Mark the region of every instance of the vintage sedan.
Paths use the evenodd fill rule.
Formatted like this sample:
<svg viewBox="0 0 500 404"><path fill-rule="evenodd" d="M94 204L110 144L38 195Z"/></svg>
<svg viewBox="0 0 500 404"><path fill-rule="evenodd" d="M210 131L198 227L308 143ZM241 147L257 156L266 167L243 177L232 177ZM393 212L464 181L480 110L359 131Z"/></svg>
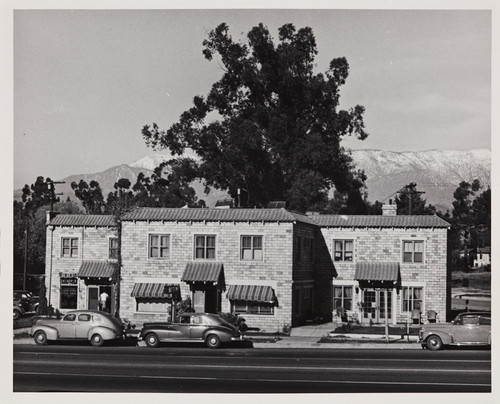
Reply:
<svg viewBox="0 0 500 404"><path fill-rule="evenodd" d="M94 346L102 346L105 341L123 339L125 334L122 323L114 317L104 312L88 310L77 310L66 313L61 319L53 318L38 318L31 329L31 336L33 336L35 343L39 345L45 345L47 341L66 340L88 340Z"/></svg>
<svg viewBox="0 0 500 404"><path fill-rule="evenodd" d="M491 345L491 313L487 312L465 312L457 315L451 323L435 323L423 325L419 332L419 341L423 347L432 350L440 350L444 345L465 346L470 346Z"/></svg>
<svg viewBox="0 0 500 404"><path fill-rule="evenodd" d="M183 313L173 322L145 323L139 336L139 340L145 340L147 347L155 347L159 346L160 342L205 342L208 347L213 348L219 348L224 343L231 341L239 341L243 339L241 332L233 325L225 321L219 316L214 314L198 313Z"/></svg>

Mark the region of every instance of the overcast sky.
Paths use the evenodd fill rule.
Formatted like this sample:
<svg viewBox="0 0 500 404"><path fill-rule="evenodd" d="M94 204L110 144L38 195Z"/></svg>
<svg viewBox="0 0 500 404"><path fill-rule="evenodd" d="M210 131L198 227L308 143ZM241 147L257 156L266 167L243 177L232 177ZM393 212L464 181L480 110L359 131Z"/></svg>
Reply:
<svg viewBox="0 0 500 404"><path fill-rule="evenodd" d="M118 164L131 162L153 152L145 146L141 133L141 126L155 122L165 130L190 106L194 95L205 95L222 73L219 63L206 61L202 54L202 43L209 31L222 22L227 22L234 39L241 38L254 26L262 22L276 39L278 26L291 22L298 28L311 26L318 44L317 71L325 71L331 58L345 56L351 66L348 81L341 91L341 108L348 108L360 104L366 107L365 122L369 138L364 141L347 141L344 145L356 149L380 149L394 151L441 149L491 148L491 11L474 11L266 10L174 10L122 11L16 10L14 14L14 188L33 183L38 175L59 179L69 175L98 172Z"/></svg>

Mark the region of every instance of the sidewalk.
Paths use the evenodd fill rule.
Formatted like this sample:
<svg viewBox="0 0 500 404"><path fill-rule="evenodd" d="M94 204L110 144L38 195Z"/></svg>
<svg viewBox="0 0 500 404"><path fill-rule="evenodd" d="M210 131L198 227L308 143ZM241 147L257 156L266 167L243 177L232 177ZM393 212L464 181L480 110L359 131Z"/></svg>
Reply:
<svg viewBox="0 0 500 404"><path fill-rule="evenodd" d="M402 340L400 336L389 336L389 344L385 340L385 336L381 335L365 334L333 334L331 331L336 328L334 323L327 323L325 324L315 325L292 328L290 336L279 336L275 342L268 337L251 336L254 349L306 349L310 348L327 349L350 349L354 348L361 349L421 349L421 345L418 342L418 337L414 336L410 336L410 343L406 337ZM27 336L30 331L30 327L14 330L13 344L24 344L35 345L33 338ZM319 342L322 337L330 336L333 342ZM145 344L142 340L138 345L145 346Z"/></svg>

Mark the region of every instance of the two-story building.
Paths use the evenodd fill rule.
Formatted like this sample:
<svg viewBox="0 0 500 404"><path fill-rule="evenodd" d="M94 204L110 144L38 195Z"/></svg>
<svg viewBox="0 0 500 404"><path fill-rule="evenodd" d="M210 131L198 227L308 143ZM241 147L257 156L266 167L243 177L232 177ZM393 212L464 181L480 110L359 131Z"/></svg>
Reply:
<svg viewBox="0 0 500 404"><path fill-rule="evenodd" d="M121 268L119 289L116 265L118 242L115 222L111 216L75 215L58 215L50 218L47 228L47 263L46 278L50 305L62 311L74 308L99 308L98 301L103 292L111 297L106 309L114 313L119 298L120 315L138 326L147 321L165 321L170 316L172 305L182 298L191 297L193 309L199 312L229 312L242 315L250 326L269 331L279 331L286 325L297 326L317 316L329 320L339 307L363 321L383 321L386 301L391 322L404 321L409 313L417 305L423 310L434 309L443 320L446 316L447 288L447 223L435 216L395 216L392 209L382 216L305 215L282 209L237 209L137 208L124 215L121 222Z"/></svg>

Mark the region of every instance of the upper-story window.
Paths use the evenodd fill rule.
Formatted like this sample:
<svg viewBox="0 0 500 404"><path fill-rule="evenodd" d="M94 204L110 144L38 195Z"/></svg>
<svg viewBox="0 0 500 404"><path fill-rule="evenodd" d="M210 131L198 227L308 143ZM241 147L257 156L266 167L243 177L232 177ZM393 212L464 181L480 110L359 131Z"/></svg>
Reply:
<svg viewBox="0 0 500 404"><path fill-rule="evenodd" d="M353 244L354 244L353 240L333 240L333 251L334 261L353 261Z"/></svg>
<svg viewBox="0 0 500 404"><path fill-rule="evenodd" d="M170 255L170 235L164 234L149 234L149 252L148 254L149 258L169 259Z"/></svg>
<svg viewBox="0 0 500 404"><path fill-rule="evenodd" d="M113 237L109 238L109 259L118 259L118 238L116 237Z"/></svg>
<svg viewBox="0 0 500 404"><path fill-rule="evenodd" d="M195 259L215 259L215 245L216 237L213 235L195 235Z"/></svg>
<svg viewBox="0 0 500 404"><path fill-rule="evenodd" d="M403 263L423 263L423 258L424 242L421 240L413 240L409 241L403 241Z"/></svg>
<svg viewBox="0 0 500 404"><path fill-rule="evenodd" d="M62 240L61 256L64 258L77 258L78 256L78 238L66 237L65 236Z"/></svg>
<svg viewBox="0 0 500 404"><path fill-rule="evenodd" d="M240 257L241 260L245 260L262 261L263 259L263 236L241 236L241 240Z"/></svg>

